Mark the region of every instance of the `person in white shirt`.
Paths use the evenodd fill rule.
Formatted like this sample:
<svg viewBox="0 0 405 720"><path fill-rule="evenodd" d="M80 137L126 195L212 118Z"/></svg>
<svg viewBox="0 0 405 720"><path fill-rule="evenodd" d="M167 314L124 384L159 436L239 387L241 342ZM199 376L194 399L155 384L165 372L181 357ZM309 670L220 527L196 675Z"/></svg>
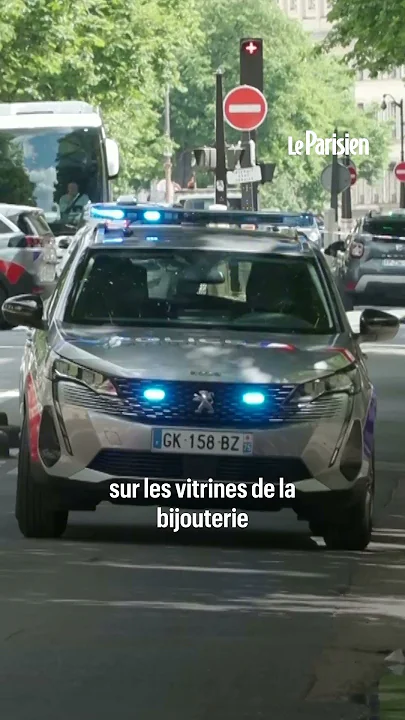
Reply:
<svg viewBox="0 0 405 720"><path fill-rule="evenodd" d="M90 201L89 197L84 193L80 192L78 184L72 181L67 185L67 193L60 198L59 205L61 217L65 216L74 215L81 213L83 209Z"/></svg>

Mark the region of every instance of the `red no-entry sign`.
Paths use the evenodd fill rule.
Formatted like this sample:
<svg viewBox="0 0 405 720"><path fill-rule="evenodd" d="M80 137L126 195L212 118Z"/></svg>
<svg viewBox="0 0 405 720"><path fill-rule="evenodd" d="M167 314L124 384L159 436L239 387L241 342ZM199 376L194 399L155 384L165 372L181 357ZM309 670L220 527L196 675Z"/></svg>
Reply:
<svg viewBox="0 0 405 720"><path fill-rule="evenodd" d="M398 163L396 167L395 168L395 174L397 179L401 182L405 182L405 162L401 161L403 162Z"/></svg>
<svg viewBox="0 0 405 720"><path fill-rule="evenodd" d="M356 183L357 179L357 171L355 166L353 165L349 165L348 168L350 174L351 182L351 186L352 186Z"/></svg>
<svg viewBox="0 0 405 720"><path fill-rule="evenodd" d="M241 85L231 90L226 96L224 100L224 116L227 123L233 128L242 132L249 132L258 128L263 122L266 117L268 108L267 102L263 94L257 89L252 86L246 85Z"/></svg>

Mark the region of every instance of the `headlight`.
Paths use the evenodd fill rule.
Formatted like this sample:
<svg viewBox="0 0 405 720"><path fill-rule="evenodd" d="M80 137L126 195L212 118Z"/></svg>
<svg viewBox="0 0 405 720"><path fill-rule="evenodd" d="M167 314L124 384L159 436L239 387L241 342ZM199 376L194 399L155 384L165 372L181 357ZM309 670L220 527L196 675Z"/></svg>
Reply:
<svg viewBox="0 0 405 720"><path fill-rule="evenodd" d="M62 380L72 381L86 386L96 392L100 394L112 396L117 396L117 391L111 380L102 374L78 365L67 360L56 360L53 365L53 379L57 381Z"/></svg>
<svg viewBox="0 0 405 720"><path fill-rule="evenodd" d="M316 400L326 395L330 395L339 393L343 394L352 395L359 391L359 382L357 370L350 370L352 371L336 373L326 377L313 380L298 386L291 399L294 403L308 403Z"/></svg>

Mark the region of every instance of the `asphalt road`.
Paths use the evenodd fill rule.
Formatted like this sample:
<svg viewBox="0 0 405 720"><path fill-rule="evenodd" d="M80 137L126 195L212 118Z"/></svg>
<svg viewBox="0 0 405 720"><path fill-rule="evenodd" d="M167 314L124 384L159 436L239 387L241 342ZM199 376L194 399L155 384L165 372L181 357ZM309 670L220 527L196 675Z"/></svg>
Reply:
<svg viewBox="0 0 405 720"><path fill-rule="evenodd" d="M374 540L367 553L334 553L325 551L321 541L310 537L307 526L286 513L255 518L247 531L182 532L176 536L155 528L155 510L101 507L94 513L73 513L68 531L61 541L26 541L19 534L14 517L16 458L0 461L0 673L0 717L9 720L111 720L112 715L124 720L287 720L338 720L381 717L365 710L367 691L381 674L383 658L392 650L405 647L405 483L405 327L391 347L370 346L368 363L379 397L377 452L378 491ZM25 332L12 331L0 333L0 411L8 412L10 422L17 422L18 369Z"/></svg>

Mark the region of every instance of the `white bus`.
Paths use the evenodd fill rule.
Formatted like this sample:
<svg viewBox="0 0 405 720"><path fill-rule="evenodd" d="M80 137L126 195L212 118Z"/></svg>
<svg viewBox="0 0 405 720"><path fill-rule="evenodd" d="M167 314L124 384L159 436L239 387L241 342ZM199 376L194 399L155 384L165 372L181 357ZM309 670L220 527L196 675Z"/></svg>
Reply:
<svg viewBox="0 0 405 720"><path fill-rule="evenodd" d="M0 202L34 205L42 208L51 227L56 234L71 234L80 222L84 203L89 202L103 202L111 199L110 180L117 176L119 171L119 153L117 144L106 136L100 112L86 102L67 101L63 102L39 102L0 104Z"/></svg>

